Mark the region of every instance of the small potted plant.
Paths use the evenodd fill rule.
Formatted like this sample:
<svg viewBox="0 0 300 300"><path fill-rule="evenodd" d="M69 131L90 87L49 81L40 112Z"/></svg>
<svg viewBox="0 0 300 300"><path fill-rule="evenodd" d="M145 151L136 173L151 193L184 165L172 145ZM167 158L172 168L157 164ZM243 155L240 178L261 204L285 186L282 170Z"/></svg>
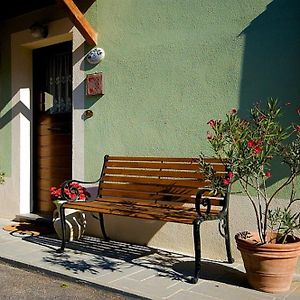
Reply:
<svg viewBox="0 0 300 300"><path fill-rule="evenodd" d="M76 182L68 182L68 185L64 185L64 183L58 187L54 186L50 188L50 194L53 201L57 208L53 211L53 225L56 232L59 238L62 238L61 223L59 213L59 208L61 204L67 201L85 201L91 196L87 189ZM70 241L79 239L85 231L86 227L86 217L84 213L78 210L70 209L65 209L66 221L66 240Z"/></svg>
<svg viewBox="0 0 300 300"><path fill-rule="evenodd" d="M255 289L267 292L281 292L289 290L295 270L297 259L300 254L300 239L295 235L300 228L299 198L296 197L296 183L297 177L300 173L300 125L294 123L284 127L280 122L283 110L276 99L269 99L264 107L256 103L250 111L250 118L246 120L240 117L236 109L232 109L226 116L226 120L209 120L208 125L212 128L207 134L207 138L216 156L222 160L228 171L223 177L216 176L213 170L203 161L204 155L200 154L200 165L205 174L207 180L213 182L213 189L211 193L221 192L234 183L238 186L250 201L256 218L255 230L240 232L236 234L235 239L243 259L249 284ZM287 177L281 180L273 188L268 186L274 168L281 168L281 164L286 165L289 173ZM289 197L287 204L279 207L274 206L275 199L283 189L288 189ZM299 107L296 114L300 115Z"/></svg>

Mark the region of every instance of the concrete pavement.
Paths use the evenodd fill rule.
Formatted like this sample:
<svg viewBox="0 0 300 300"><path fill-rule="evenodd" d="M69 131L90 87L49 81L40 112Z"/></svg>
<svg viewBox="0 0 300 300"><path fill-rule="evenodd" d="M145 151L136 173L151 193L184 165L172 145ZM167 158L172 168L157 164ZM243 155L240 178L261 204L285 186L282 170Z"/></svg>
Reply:
<svg viewBox="0 0 300 300"><path fill-rule="evenodd" d="M113 290L121 291L148 299L167 299L174 300L178 299L225 300L241 299L254 300L262 300L266 299L273 300L300 300L300 279L298 275L295 279L289 292L281 294L269 294L257 291L248 287L243 266L237 263L231 264L206 260L202 261L202 275L197 284L191 284L185 279L193 273L193 257L137 245L114 241L106 242L93 237L84 237L83 241L70 242L64 253L60 254L55 251L61 244L55 233L36 236L13 234L2 229L5 225L14 223L10 220L0 218L0 256L3 260L12 262L21 266L32 268L58 276L63 276Z"/></svg>

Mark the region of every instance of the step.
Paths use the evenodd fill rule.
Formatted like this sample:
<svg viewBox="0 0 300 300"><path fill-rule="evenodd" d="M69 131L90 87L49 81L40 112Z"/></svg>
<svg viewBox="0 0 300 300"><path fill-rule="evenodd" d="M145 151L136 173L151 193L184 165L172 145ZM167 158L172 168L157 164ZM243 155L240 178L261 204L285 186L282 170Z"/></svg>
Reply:
<svg viewBox="0 0 300 300"><path fill-rule="evenodd" d="M25 214L21 214L17 215L16 216L13 221L20 222L27 222L41 224L52 224L52 215L43 214L35 213L29 213Z"/></svg>

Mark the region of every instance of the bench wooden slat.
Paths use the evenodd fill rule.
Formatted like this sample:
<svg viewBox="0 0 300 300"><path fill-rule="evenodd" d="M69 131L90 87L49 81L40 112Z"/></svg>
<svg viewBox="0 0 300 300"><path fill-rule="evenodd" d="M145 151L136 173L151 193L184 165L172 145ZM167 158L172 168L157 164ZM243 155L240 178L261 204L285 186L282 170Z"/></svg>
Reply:
<svg viewBox="0 0 300 300"><path fill-rule="evenodd" d="M106 168L127 168L134 169L149 170L147 169L154 170L170 170L191 171L195 171L200 173L199 166L197 163L173 163L151 162L145 162L115 161L108 161L106 164ZM213 169L218 172L225 173L225 169L223 165L221 164L215 164L214 166L213 164Z"/></svg>
<svg viewBox="0 0 300 300"><path fill-rule="evenodd" d="M127 161L110 161L110 160L106 163L106 167L116 167L129 168L150 169L159 169L157 170L164 169L185 170L193 170L198 171L200 166L196 163L192 164L193 163L173 163L153 162L147 162L133 161L135 162Z"/></svg>
<svg viewBox="0 0 300 300"><path fill-rule="evenodd" d="M176 200L166 201L162 201L156 200L150 201L145 199L139 198L133 199L135 198L127 198L119 197L121 198L115 197L105 197L101 198L96 198L95 201L98 201L103 203L107 202L113 205L117 203L129 204L137 206L145 206L163 208L176 209L191 208L195 208L194 201L190 202L183 202L185 203L179 202L174 201Z"/></svg>
<svg viewBox="0 0 300 300"><path fill-rule="evenodd" d="M176 194L160 193L151 192L145 193L137 191L137 192L130 191L110 190L103 190L102 195L103 197L107 196L118 197L130 198L141 199L146 199L156 201L179 201L183 202L188 201L192 196L191 194L185 195Z"/></svg>
<svg viewBox="0 0 300 300"><path fill-rule="evenodd" d="M169 186L161 185L149 184L145 185L137 184L128 184L112 183L102 182L100 186L100 190L99 195L102 195L102 190L119 190L147 192L151 192L160 193L166 192L166 188L168 192L168 193L179 194L185 194L196 195L197 191L198 191L198 187L183 187Z"/></svg>
<svg viewBox="0 0 300 300"><path fill-rule="evenodd" d="M187 198L183 202L179 197L178 199L174 198L170 198L169 200L165 199L148 201L150 200L149 199L137 198L131 198L119 197L115 196L115 197L111 196L111 197L96 198L95 201L103 202L118 203L132 204L146 206L166 208L180 209L187 208L195 208L195 199L191 197ZM224 203L224 199L215 197L216 198L211 198L211 205L220 209L222 208Z"/></svg>
<svg viewBox="0 0 300 300"><path fill-rule="evenodd" d="M188 178L192 178L203 179L203 174L199 172L195 171L187 172L189 171L168 171L154 170L134 169L121 169L117 168L117 169L108 168L105 170L105 174L108 175L114 174L121 175L125 175L123 176L130 175L142 176L153 177L160 177Z"/></svg>
<svg viewBox="0 0 300 300"><path fill-rule="evenodd" d="M109 156L109 160L112 161L151 161L170 162L178 162L199 163L199 158L183 157L155 157L151 156L147 157L148 156L143 157L135 156Z"/></svg>
<svg viewBox="0 0 300 300"><path fill-rule="evenodd" d="M166 179L152 178L138 177L134 177L114 176L104 175L102 179L103 179L104 182L117 182L124 183L145 184L145 185L149 184L153 184L172 187L171 186L192 187L204 187L208 184L206 182L198 180L194 180L184 179L180 180L176 179Z"/></svg>
<svg viewBox="0 0 300 300"><path fill-rule="evenodd" d="M147 157L131 156L133 157L127 156L109 156L109 160L112 161L154 161L173 162L184 162L195 163L199 163L199 158L195 157L194 158L188 157L155 157L151 156ZM221 164L220 160L216 158L212 158L208 157L204 159L206 162L214 164L214 163L219 164Z"/></svg>

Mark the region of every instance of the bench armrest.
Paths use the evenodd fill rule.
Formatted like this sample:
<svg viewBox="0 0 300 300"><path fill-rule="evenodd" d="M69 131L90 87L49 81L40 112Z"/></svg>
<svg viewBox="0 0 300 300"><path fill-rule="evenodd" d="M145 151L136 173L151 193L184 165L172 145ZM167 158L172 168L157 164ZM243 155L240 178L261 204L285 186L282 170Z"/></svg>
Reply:
<svg viewBox="0 0 300 300"><path fill-rule="evenodd" d="M210 199L206 197L203 197L204 193L206 192L210 192L209 188L204 190L199 190L196 195L195 202L195 206L196 212L197 212L199 216L203 215L203 212L201 212L201 205L205 207L206 207L206 209L205 214L209 214L211 209L211 206Z"/></svg>
<svg viewBox="0 0 300 300"><path fill-rule="evenodd" d="M84 181L73 179L67 180L62 183L61 187L61 191L62 201L71 202L84 201L88 200L87 199L90 195L88 191L86 191L85 187L81 186L81 184L94 184L99 182L101 178L101 177L95 181ZM85 199L80 199L80 198L81 193L82 194L86 195Z"/></svg>
<svg viewBox="0 0 300 300"><path fill-rule="evenodd" d="M195 209L199 216L208 215L211 213L212 201L214 200L210 197L212 196L208 196L207 193L211 192L211 189L202 189L204 190L199 190L196 195L195 204ZM206 211L203 212L203 209L201 212L201 206L204 207L206 207ZM224 205L222 211L225 209Z"/></svg>

